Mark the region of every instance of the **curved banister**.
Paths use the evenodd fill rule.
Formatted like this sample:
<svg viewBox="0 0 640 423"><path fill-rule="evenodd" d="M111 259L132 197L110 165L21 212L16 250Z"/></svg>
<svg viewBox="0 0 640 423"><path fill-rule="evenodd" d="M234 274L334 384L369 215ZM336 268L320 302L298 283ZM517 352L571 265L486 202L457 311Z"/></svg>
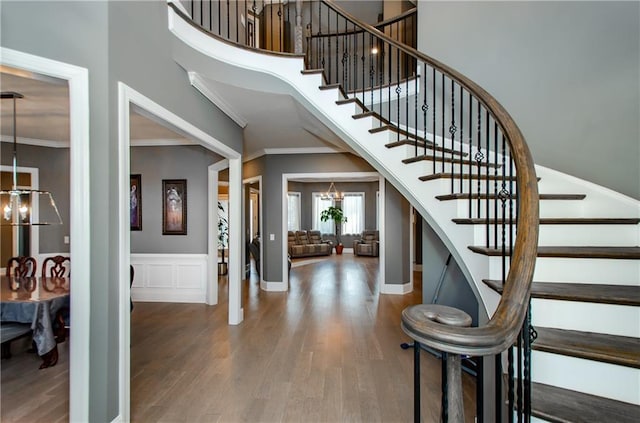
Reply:
<svg viewBox="0 0 640 423"><path fill-rule="evenodd" d="M448 326L432 321L416 323L422 333L416 334L416 338L425 344L441 350L460 354L481 355L495 354L503 351L512 345L520 332L527 313L538 243L538 225L539 213L537 181L532 155L519 128L504 107L492 96L477 84L457 71L441 62L395 40L370 25L359 21L330 0L322 0L328 6L351 22L355 22L365 31L411 57L429 64L468 90L481 103L489 110L501 128L509 144L516 170L516 182L518 189L517 224L518 232L511 256L510 270L506 279L503 293L495 312L487 324L483 326L470 328Z"/></svg>
<svg viewBox="0 0 640 423"><path fill-rule="evenodd" d="M443 170L447 161L436 154L436 149L427 155L427 149L439 141L446 150L473 156L478 166L477 177L493 181L493 187L487 181L484 188L486 203L477 202L477 208L485 207L487 234L486 246L490 247L489 232L494 231L493 248L502 248L504 291L492 318L483 326L470 328L452 327L429 321L414 325L421 332L414 337L426 345L448 352L473 355L499 354L513 344L526 319L538 242L538 201L537 180L533 160L523 135L510 115L499 102L475 82L443 63L400 42L371 25L361 22L330 0L310 4L312 8L318 7L317 22L308 24L306 63L309 68L328 68L327 84L355 85L342 89L362 96L361 107L379 117L380 123L413 140L416 159L428 158L433 161L433 173L436 174L436 162ZM438 173L450 177L453 193L455 180L461 191L468 190L470 205L473 191L481 195L481 183L472 186L470 159ZM496 163L501 161L502 175L482 173L480 167L488 163L490 154ZM496 218L501 211L503 218L502 228L496 224L490 229L490 212L489 193L493 191L495 198L491 204ZM517 234L514 243L512 237L515 230L504 224L517 220ZM373 47L382 47L381 55L369 51ZM314 37L319 46L313 51L310 42ZM515 218L512 209L512 196L516 196ZM334 12L334 16L319 8L323 5ZM308 58L317 54L316 67ZM445 93L446 80L451 83L451 89ZM397 103L397 110L391 110L391 102ZM515 179L517 190L512 188L510 181ZM421 123L418 118L418 111L425 117ZM451 121L448 129L445 124L445 117ZM399 107L403 99L406 112ZM432 121L427 119L427 112L433 115ZM213 33L217 38L224 39L223 35ZM314 13L311 9L309 14L313 20ZM234 44L243 46L240 39ZM332 78L332 65L336 68ZM423 103L417 104L419 96ZM410 100L413 114L409 110Z"/></svg>

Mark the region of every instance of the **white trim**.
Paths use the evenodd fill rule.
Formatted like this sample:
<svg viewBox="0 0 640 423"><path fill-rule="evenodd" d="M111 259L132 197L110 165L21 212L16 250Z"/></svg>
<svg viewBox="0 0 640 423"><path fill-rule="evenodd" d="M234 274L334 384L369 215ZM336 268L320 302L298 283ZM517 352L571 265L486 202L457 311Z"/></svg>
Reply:
<svg viewBox="0 0 640 423"><path fill-rule="evenodd" d="M159 146L170 146L193 145L198 145L198 143L192 141L187 139L139 139L137 140L130 140L130 146L133 147Z"/></svg>
<svg viewBox="0 0 640 423"><path fill-rule="evenodd" d="M380 294L403 295L412 292L413 288L409 282L404 284L387 284L383 285L380 289Z"/></svg>
<svg viewBox="0 0 640 423"><path fill-rule="evenodd" d="M261 279L261 284L260 286L262 290L269 292L284 292L288 291L288 276L286 281L268 281Z"/></svg>
<svg viewBox="0 0 640 423"><path fill-rule="evenodd" d="M192 303L205 303L207 291L208 254L130 254L130 262L134 267L136 276L131 291L131 296L134 301L151 302Z"/></svg>
<svg viewBox="0 0 640 423"><path fill-rule="evenodd" d="M379 226L378 230L379 236L379 268L378 285L380 288L380 293L385 293L386 282L386 235L385 231L386 223L385 219L386 213L386 205L385 201L386 197L386 186L385 188L386 181L384 177L380 174L379 179L378 197L380 206L378 212Z"/></svg>
<svg viewBox="0 0 640 423"><path fill-rule="evenodd" d="M21 137L17 137L16 141L18 144L38 146L44 147L55 148L69 148L70 145L68 141L50 140L37 139ZM13 138L10 136L0 136L0 142L13 143Z"/></svg>
<svg viewBox="0 0 640 423"><path fill-rule="evenodd" d="M229 302L228 312L229 314L228 320L230 325L236 325L241 323L244 318L244 312L242 306L242 285L241 285L243 269L242 268L242 255L245 250L242 241L243 237L241 212L242 208L242 159L238 157L229 160L229 244L228 288ZM238 217L234 219L233 214Z"/></svg>
<svg viewBox="0 0 640 423"><path fill-rule="evenodd" d="M208 214L208 237L207 246L208 256L207 260L208 264L206 294L206 304L210 305L214 305L218 304L218 276L217 255L218 251L217 242L218 237L217 216L217 203L219 199L218 189L219 181L219 171L228 168L228 160L224 159L208 167Z"/></svg>
<svg viewBox="0 0 640 423"><path fill-rule="evenodd" d="M260 252L260 267L259 271L260 275L260 285L262 288L264 281L264 244L266 240L263 231L263 194L262 175L257 175L257 176L245 179L242 181L243 185L258 182L259 186L258 194L259 202L259 216L258 214L260 233L260 241L261 245ZM251 242L250 238L247 242ZM246 230L242 233L246 233ZM244 194L243 197L244 200Z"/></svg>
<svg viewBox="0 0 640 423"><path fill-rule="evenodd" d="M280 154L284 155L289 154L321 154L342 153L347 152L347 150L331 147L293 147L289 148L267 148L258 150L250 154L244 156L243 161L246 162L253 160L265 155L273 155Z"/></svg>
<svg viewBox="0 0 640 423"><path fill-rule="evenodd" d="M90 185L89 124L90 120L89 109L89 92L88 69L6 48L0 46L0 60L2 64L36 73L67 80L69 84L70 130L70 249L74 262L74 279L91 281L90 206ZM71 307L70 365L69 374L69 421L89 421L89 393L90 311L91 295L90 282L72 286Z"/></svg>
<svg viewBox="0 0 640 423"><path fill-rule="evenodd" d="M411 290L413 290L414 278L413 272L414 270L413 266L415 259L415 219L414 208L410 203L409 212L409 267L409 282L411 286Z"/></svg>
<svg viewBox="0 0 640 423"><path fill-rule="evenodd" d="M188 72L189 80L192 86L198 90L202 95L215 105L234 121L237 124L242 128L245 128L247 124L247 120L236 110L220 95L208 84L203 79L197 72Z"/></svg>
<svg viewBox="0 0 640 423"><path fill-rule="evenodd" d="M130 350L128 346L130 341L129 272L130 257L129 186L129 175L130 171L129 152L131 143L129 136L129 115L130 105L134 105L164 121L171 124L206 148L236 162L240 162L242 155L210 135L121 82L118 82L118 209L118 242L120 301L119 305L120 319L119 335L120 345L120 364L119 368L120 378L120 412L124 421L130 421ZM239 260L232 261L230 256L230 269L229 284L240 285L238 269L233 269L233 265L238 266ZM237 172L230 172L230 179L237 178L239 183ZM239 313L234 310L230 301L229 313ZM239 256L240 250L234 254ZM84 421L89 419L80 419Z"/></svg>

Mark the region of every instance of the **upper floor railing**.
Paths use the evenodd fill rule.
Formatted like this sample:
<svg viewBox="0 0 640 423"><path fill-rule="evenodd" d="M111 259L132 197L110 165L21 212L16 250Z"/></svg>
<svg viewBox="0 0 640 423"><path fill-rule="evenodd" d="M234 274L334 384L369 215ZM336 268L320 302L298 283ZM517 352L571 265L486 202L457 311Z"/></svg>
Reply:
<svg viewBox="0 0 640 423"><path fill-rule="evenodd" d="M484 244L475 249L499 257L504 290L499 303L489 322L478 327L464 328L447 326L434 322L425 323L423 337L430 346L446 352L479 356L509 352L516 341L524 344L525 354L530 342L528 316L530 289L536 259L538 236L538 191L534 163L522 133L507 111L479 85L450 67L416 50L417 19L415 10L374 26L362 22L331 1L247 1L194 1L185 3L197 24L211 33L250 48L261 48L286 54L293 53L304 57L307 69L322 69L327 84L339 86L347 96L361 104L367 115L377 116L380 130L390 129L395 135L395 143L410 145L414 154L404 162L427 162L430 169L418 177L423 180L439 179L448 181L449 193L438 199L467 199L469 220L484 225ZM526 358L524 374L515 376L510 372L511 382L528 379ZM518 395L517 402L527 396L526 386L523 395Z"/></svg>

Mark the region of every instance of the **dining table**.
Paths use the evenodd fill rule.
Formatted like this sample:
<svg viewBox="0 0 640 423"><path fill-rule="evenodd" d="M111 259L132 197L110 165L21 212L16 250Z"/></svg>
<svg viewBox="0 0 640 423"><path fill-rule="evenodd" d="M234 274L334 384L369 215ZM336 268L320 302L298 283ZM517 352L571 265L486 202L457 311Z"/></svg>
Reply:
<svg viewBox="0 0 640 423"><path fill-rule="evenodd" d="M38 354L42 359L41 369L53 366L57 363L58 355L56 336L54 325L58 311L65 307L69 307L70 293L70 277L30 277L2 276L0 283L1 288L0 309L0 322L14 322L31 324L31 328L33 332L33 343Z"/></svg>

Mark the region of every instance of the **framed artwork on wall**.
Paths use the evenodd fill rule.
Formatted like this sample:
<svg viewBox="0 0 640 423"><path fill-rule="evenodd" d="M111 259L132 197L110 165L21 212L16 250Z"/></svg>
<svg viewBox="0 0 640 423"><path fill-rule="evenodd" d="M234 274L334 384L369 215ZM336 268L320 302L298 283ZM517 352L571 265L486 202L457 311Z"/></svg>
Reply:
<svg viewBox="0 0 640 423"><path fill-rule="evenodd" d="M171 180L162 180L163 217L162 221L163 227L163 235L187 235L187 183L186 179L173 179Z"/></svg>
<svg viewBox="0 0 640 423"><path fill-rule="evenodd" d="M132 174L130 177L130 231L142 231L142 203L141 199L142 195L141 186L141 174Z"/></svg>

